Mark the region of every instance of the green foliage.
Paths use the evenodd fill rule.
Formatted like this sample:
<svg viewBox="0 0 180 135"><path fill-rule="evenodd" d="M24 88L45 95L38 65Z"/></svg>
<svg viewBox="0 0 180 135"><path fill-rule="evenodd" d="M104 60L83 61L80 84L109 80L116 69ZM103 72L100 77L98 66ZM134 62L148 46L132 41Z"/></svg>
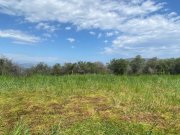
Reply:
<svg viewBox="0 0 180 135"><path fill-rule="evenodd" d="M47 64L40 62L42 63L37 64L36 66L32 67L32 71L33 73L42 74L50 74L50 69Z"/></svg>
<svg viewBox="0 0 180 135"><path fill-rule="evenodd" d="M61 75L61 72L62 68L60 64L56 64L52 67L51 71L52 69L51 74L54 75Z"/></svg>
<svg viewBox="0 0 180 135"><path fill-rule="evenodd" d="M21 74L22 73L22 69L17 65L13 63L11 62L13 61L6 59L8 58L3 57L1 58L0 59L0 75L16 75L17 76Z"/></svg>
<svg viewBox="0 0 180 135"><path fill-rule="evenodd" d="M143 72L146 74L156 74L157 72L157 68L158 60L156 57L148 60L147 59Z"/></svg>
<svg viewBox="0 0 180 135"><path fill-rule="evenodd" d="M93 62L95 63L89 62L85 62L79 61L81 62L73 63L65 63L63 67L62 65L62 74L103 74L107 73L107 70L106 65L105 67L102 63L98 62Z"/></svg>
<svg viewBox="0 0 180 135"><path fill-rule="evenodd" d="M131 72L134 74L141 74L143 70L144 66L144 64L145 60L139 55L137 56L131 61L130 62Z"/></svg>
<svg viewBox="0 0 180 135"><path fill-rule="evenodd" d="M50 75L57 75L55 76L62 75L83 74L108 74L112 73L116 75L132 74L136 75L143 74L180 74L180 58L174 59L160 59L156 58L148 59L144 59L139 55L132 59L115 59L111 60L109 64L105 65L103 63L99 62L85 62L81 61L74 63L66 63L62 65L58 64L58 63L54 65L51 67L46 64L41 62L34 66L30 67L27 69L21 67L16 64L13 63L9 60L5 58L4 57L0 58L0 75L11 75L18 76L23 75L27 76L35 74Z"/></svg>
<svg viewBox="0 0 180 135"><path fill-rule="evenodd" d="M115 74L118 75L122 75L127 73L128 69L128 61L124 59L113 59L108 66L111 71Z"/></svg>
<svg viewBox="0 0 180 135"><path fill-rule="evenodd" d="M176 59L174 72L176 73L174 74L180 74L180 58L179 58L177 59Z"/></svg>

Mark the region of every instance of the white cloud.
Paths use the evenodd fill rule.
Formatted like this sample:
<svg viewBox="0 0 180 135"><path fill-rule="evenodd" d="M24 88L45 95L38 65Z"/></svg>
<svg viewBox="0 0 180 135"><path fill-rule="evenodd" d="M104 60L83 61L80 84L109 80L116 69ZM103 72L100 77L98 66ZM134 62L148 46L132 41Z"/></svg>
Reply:
<svg viewBox="0 0 180 135"><path fill-rule="evenodd" d="M108 40L104 40L104 43L108 43L109 41Z"/></svg>
<svg viewBox="0 0 180 135"><path fill-rule="evenodd" d="M165 46L171 48L172 44L173 45L179 46L180 28L180 17L177 13L173 12L168 14L167 12L162 12L165 10L164 5L166 3L161 3L155 0L90 0L42 0L31 0L31 4L29 4L29 0L13 0L9 1L5 0L0 0L0 11L7 14L19 16L23 16L27 21L40 23L46 21L55 21L61 23L69 23L75 26L79 29L86 29L88 30L95 29L107 31L116 31L112 34L116 37L112 43L112 45L107 48L104 48L104 52L121 53L121 50L127 50L126 46L127 47L132 47L137 49L142 46L157 48L161 46ZM135 51L142 53L140 49ZM96 34L91 31L92 36ZM113 36L109 32L108 36Z"/></svg>
<svg viewBox="0 0 180 135"><path fill-rule="evenodd" d="M37 43L41 40L40 38L33 35L27 34L23 32L22 31L9 29L10 30L0 30L0 38L8 38L14 40L13 42L17 43L26 44L32 44Z"/></svg>
<svg viewBox="0 0 180 135"><path fill-rule="evenodd" d="M50 25L47 23L46 23L41 22L37 24L36 28L40 30L45 30L49 32L53 32L57 30L56 26Z"/></svg>
<svg viewBox="0 0 180 135"><path fill-rule="evenodd" d="M114 33L112 32L107 32L106 35L108 37L110 37L114 36Z"/></svg>
<svg viewBox="0 0 180 135"><path fill-rule="evenodd" d="M113 37L119 35L119 31L115 30L116 31L106 32L105 36L108 37Z"/></svg>
<svg viewBox="0 0 180 135"><path fill-rule="evenodd" d="M92 31L90 31L89 34L94 36L95 34L96 36L96 33Z"/></svg>
<svg viewBox="0 0 180 135"><path fill-rule="evenodd" d="M65 27L65 30L71 30L73 28L69 27Z"/></svg>
<svg viewBox="0 0 180 135"><path fill-rule="evenodd" d="M73 38L68 38L67 40L71 43L75 42L76 40Z"/></svg>
<svg viewBox="0 0 180 135"><path fill-rule="evenodd" d="M108 49L107 54L109 51L109 49L111 49L111 53L114 52L119 53L117 52L126 47L138 47L143 46L147 48L147 53L149 47L158 48L160 47L158 46L164 46L168 48L171 48L172 45L176 45L176 47L179 47L180 45L180 39L178 38L180 35L180 24L177 22L171 22L173 21L167 19L163 16L159 15L155 15L146 19L133 19L127 22L123 27L125 34L119 36L112 42L112 46ZM126 29L130 29L130 31L125 31ZM163 53L164 50L159 50ZM141 48L140 47L139 52L141 52ZM105 53L107 49L106 47L105 51ZM170 50L173 51L175 50Z"/></svg>
<svg viewBox="0 0 180 135"><path fill-rule="evenodd" d="M99 33L97 39L98 37L98 39L102 37L102 33Z"/></svg>

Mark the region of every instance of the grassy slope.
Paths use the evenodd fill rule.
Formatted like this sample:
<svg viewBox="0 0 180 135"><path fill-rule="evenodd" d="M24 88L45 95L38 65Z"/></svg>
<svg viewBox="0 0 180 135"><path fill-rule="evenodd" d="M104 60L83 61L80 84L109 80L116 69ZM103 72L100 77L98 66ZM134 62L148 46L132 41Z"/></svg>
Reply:
<svg viewBox="0 0 180 135"><path fill-rule="evenodd" d="M120 76L122 77L107 75L86 75L82 76L76 75L74 76L65 76L61 77L49 76L34 76L27 78L0 77L0 134L10 134L14 135L27 134L66 134L70 135L75 134L91 135L92 134L96 135L107 134L107 135L114 134L138 134L136 135L145 134L176 134L180 133L180 76Z"/></svg>

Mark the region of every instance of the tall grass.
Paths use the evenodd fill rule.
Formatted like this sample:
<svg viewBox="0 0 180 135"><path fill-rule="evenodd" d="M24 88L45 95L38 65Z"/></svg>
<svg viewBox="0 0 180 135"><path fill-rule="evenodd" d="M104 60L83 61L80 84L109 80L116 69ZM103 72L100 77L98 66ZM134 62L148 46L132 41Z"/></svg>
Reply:
<svg viewBox="0 0 180 135"><path fill-rule="evenodd" d="M134 134L178 134L180 130L180 76L170 76L166 75L158 76L157 75L151 76L125 76L103 75L82 75L60 76L48 76L36 75L29 77L20 77L0 76L0 134L11 134L15 135L26 134Z"/></svg>

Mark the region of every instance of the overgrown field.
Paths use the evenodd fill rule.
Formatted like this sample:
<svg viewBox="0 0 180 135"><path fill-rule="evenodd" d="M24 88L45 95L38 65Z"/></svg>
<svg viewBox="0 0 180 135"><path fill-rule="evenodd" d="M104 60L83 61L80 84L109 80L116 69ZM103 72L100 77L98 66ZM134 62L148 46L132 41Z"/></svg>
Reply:
<svg viewBox="0 0 180 135"><path fill-rule="evenodd" d="M35 75L37 76L25 77L10 77L0 76L0 135L26 135L30 134L49 135L112 135L157 135L170 135L180 134L180 76L125 76L103 75L83 75L61 76L47 76Z"/></svg>

